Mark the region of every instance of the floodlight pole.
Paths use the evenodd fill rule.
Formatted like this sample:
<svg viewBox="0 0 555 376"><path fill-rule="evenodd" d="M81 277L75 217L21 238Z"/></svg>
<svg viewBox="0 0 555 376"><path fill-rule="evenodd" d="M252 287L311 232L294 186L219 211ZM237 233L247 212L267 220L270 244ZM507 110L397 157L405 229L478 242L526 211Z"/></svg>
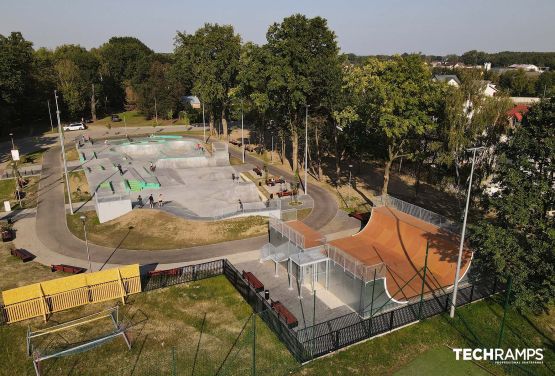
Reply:
<svg viewBox="0 0 555 376"><path fill-rule="evenodd" d="M241 100L241 134L242 142L241 140L242 150L242 162L245 163L245 155L244 136L244 123L243 104L243 100Z"/></svg>
<svg viewBox="0 0 555 376"><path fill-rule="evenodd" d="M86 248L87 258L89 266L89 273L92 273L92 264L91 264L89 248L87 235L86 224L86 218L85 216L81 216L80 218L83 224L84 235L85 239Z"/></svg>
<svg viewBox="0 0 555 376"><path fill-rule="evenodd" d="M127 130L126 119L125 115L123 115L124 125L125 130L125 134L126 138L128 138L128 134Z"/></svg>
<svg viewBox="0 0 555 376"><path fill-rule="evenodd" d="M305 195L308 194L307 178L308 172L307 174L308 168L308 109L309 105L306 105L305 110L305 160L304 165L305 163L304 174L304 191Z"/></svg>
<svg viewBox="0 0 555 376"><path fill-rule="evenodd" d="M51 125L51 130L53 133L53 122L51 112L49 100L47 100L48 111L49 113L49 117Z"/></svg>
<svg viewBox="0 0 555 376"><path fill-rule="evenodd" d="M63 162L64 172L69 203L71 216L74 214L71 196L71 194L68 176L66 159L63 132L60 119L60 113L58 104L58 100L57 91L54 91L55 96L56 110L58 125L58 131L59 131ZM64 209L65 212L65 206Z"/></svg>
<svg viewBox="0 0 555 376"><path fill-rule="evenodd" d="M157 107L157 103L156 96L154 96L154 102L155 112L155 116L156 126L158 126L158 120Z"/></svg>
<svg viewBox="0 0 555 376"><path fill-rule="evenodd" d="M450 313L450 317L454 319L455 312L460 272L464 243L468 211L471 191L473 174L474 170L476 151L484 148L482 147L468 148L467 150L473 152L471 172L469 179L469 182L467 196L461 236L457 263L456 272L454 283L453 294L451 304Z"/></svg>

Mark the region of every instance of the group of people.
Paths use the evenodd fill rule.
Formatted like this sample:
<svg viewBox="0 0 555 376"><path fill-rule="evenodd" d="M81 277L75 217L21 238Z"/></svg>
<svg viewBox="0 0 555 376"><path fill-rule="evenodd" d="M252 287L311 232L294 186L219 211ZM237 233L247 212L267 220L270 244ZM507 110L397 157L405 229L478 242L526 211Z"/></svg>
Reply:
<svg viewBox="0 0 555 376"><path fill-rule="evenodd" d="M155 205L155 200L152 194L150 194L148 198L149 207L151 208L155 208L156 204ZM139 195L137 199L137 205L140 209L144 207L143 199L141 195ZM162 194L159 194L158 201L158 207L162 207L164 203L163 199Z"/></svg>

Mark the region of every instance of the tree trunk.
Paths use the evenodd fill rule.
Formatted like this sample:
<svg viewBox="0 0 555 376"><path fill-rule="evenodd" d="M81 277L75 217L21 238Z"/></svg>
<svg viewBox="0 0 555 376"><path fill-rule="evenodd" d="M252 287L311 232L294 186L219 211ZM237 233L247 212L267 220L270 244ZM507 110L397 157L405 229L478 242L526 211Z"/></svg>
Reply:
<svg viewBox="0 0 555 376"><path fill-rule="evenodd" d="M384 175L383 185L381 194L383 195L387 195L388 193L388 187L390 176L391 167L393 162L395 158L392 151L391 147L389 147L388 152L388 159L385 164Z"/></svg>
<svg viewBox="0 0 555 376"><path fill-rule="evenodd" d="M318 126L316 126L315 129L315 139L316 153L317 171L317 175L318 181L321 181L323 173L321 163L321 158L319 146L319 141Z"/></svg>
<svg viewBox="0 0 555 376"><path fill-rule="evenodd" d="M284 164L285 152L286 151L285 144L285 138L282 132L280 139L281 139L281 149L280 158L282 166Z"/></svg>
<svg viewBox="0 0 555 376"><path fill-rule="evenodd" d="M293 172L296 172L299 166L298 165L298 141L299 143L298 137L298 133L296 127L292 127L291 130L292 155L292 168Z"/></svg>
<svg viewBox="0 0 555 376"><path fill-rule="evenodd" d="M208 114L209 120L209 129L210 135L214 136L215 135L214 128L214 116L210 113Z"/></svg>
<svg viewBox="0 0 555 376"><path fill-rule="evenodd" d="M93 122L95 122L97 120L96 109L97 102L95 96L95 91L94 84L92 84L92 92L90 105L91 107L91 117Z"/></svg>
<svg viewBox="0 0 555 376"><path fill-rule="evenodd" d="M225 115L225 106L222 110L221 116L222 118L222 130L224 137L225 140L228 140L228 124Z"/></svg>

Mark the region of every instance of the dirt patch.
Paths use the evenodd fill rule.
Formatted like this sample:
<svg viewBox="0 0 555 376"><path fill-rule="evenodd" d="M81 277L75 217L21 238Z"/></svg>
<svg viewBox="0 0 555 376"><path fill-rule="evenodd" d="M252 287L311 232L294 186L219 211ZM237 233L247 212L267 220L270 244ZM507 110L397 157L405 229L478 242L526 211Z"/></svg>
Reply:
<svg viewBox="0 0 555 376"><path fill-rule="evenodd" d="M263 235L267 233L267 218L256 216L211 222L192 221L186 220L159 210L145 209L137 209L114 220L100 224L95 212L87 212L87 230L90 241L96 244L111 247L120 247L129 249L152 250L174 249L205 245ZM67 216L68 226L73 233L84 240L84 236L81 223L79 219L79 215Z"/></svg>

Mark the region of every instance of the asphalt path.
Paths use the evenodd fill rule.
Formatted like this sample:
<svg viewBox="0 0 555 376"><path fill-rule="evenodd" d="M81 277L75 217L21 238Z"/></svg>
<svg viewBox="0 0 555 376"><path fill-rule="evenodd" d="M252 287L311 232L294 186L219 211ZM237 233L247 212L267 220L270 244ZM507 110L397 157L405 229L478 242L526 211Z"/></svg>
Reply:
<svg viewBox="0 0 555 376"><path fill-rule="evenodd" d="M62 176L61 148L59 144L49 148L44 154L37 206L36 225L37 236L42 243L53 252L70 257L86 260L85 242L74 236L67 227ZM233 254L260 249L268 240L268 236L261 236L251 238L209 245L171 250L132 250L99 246L88 243L92 262L115 264L124 264L137 263L142 264L190 262L210 258L225 257ZM333 219L337 212L337 205L334 199L327 191L315 185L311 185L308 190L314 201L314 209L304 222L308 225L316 229L323 227ZM291 181L294 175L272 166L268 166L269 172L276 175L280 175ZM262 162L255 158L247 155L245 161L259 166ZM240 158L241 152L230 148L231 155ZM133 236L132 229L127 236Z"/></svg>

